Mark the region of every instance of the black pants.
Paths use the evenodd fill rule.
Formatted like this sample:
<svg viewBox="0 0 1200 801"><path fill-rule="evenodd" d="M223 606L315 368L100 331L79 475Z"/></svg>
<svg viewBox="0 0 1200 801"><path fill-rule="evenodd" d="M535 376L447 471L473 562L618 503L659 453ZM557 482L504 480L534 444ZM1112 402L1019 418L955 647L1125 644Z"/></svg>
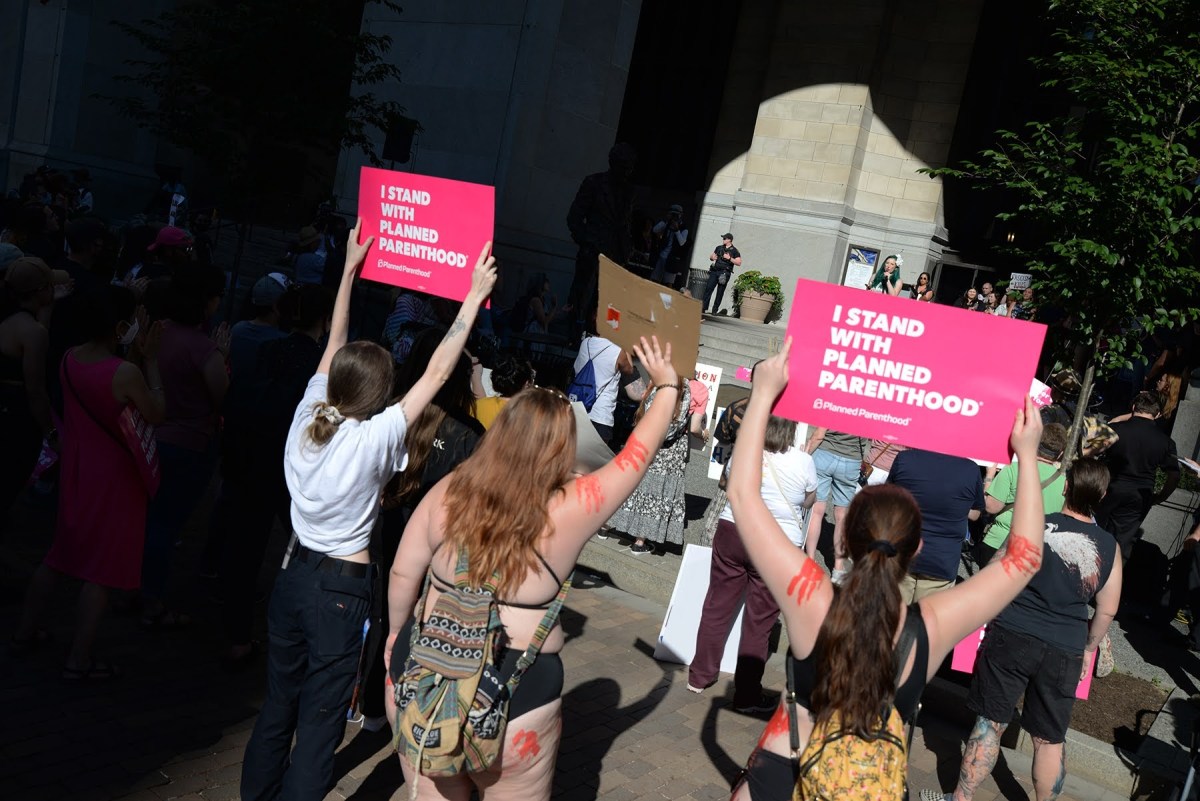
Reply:
<svg viewBox="0 0 1200 801"><path fill-rule="evenodd" d="M709 271L704 294L702 310L709 311L709 301L715 290L716 296L715 303L712 305L711 312L714 313L718 311L721 305L726 286L719 281L722 276L729 276L729 272L713 268Z"/></svg>
<svg viewBox="0 0 1200 801"><path fill-rule="evenodd" d="M1097 524L1113 535L1120 547L1123 560L1128 561L1141 524L1147 515L1152 505L1152 490L1135 488L1121 483L1112 483L1096 511Z"/></svg>
<svg viewBox="0 0 1200 801"><path fill-rule="evenodd" d="M363 642L363 625L371 609L373 569L312 553L306 563L293 557L276 580L269 607L268 692L246 750L241 775L241 797L246 801L323 799L331 785L335 750L343 735ZM324 568L344 568L365 575L343 575Z"/></svg>

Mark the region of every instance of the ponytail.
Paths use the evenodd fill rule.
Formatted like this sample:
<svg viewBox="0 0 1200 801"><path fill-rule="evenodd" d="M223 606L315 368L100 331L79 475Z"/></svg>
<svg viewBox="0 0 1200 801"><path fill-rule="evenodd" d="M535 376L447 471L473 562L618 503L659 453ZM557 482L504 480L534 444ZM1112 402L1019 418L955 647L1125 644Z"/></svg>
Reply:
<svg viewBox="0 0 1200 801"><path fill-rule="evenodd" d="M901 598L899 584L920 541L920 514L910 493L892 484L862 489L851 504L844 521L846 545L855 564L832 603L817 638L815 652L819 657L811 703L817 724L827 723L836 712L841 730L867 732L879 729L882 710L893 700L896 690L893 639L899 624Z"/></svg>

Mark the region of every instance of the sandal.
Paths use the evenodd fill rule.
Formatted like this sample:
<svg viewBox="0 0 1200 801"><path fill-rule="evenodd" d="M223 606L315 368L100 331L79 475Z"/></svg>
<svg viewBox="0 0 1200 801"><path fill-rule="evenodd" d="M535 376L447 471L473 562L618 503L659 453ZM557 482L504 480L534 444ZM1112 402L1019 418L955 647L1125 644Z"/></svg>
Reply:
<svg viewBox="0 0 1200 801"><path fill-rule="evenodd" d="M194 622L190 616L174 610L164 608L154 614L144 614L141 620L141 625L147 629L157 631L172 631L190 628Z"/></svg>
<svg viewBox="0 0 1200 801"><path fill-rule="evenodd" d="M48 631L41 629L37 629L31 636L24 638L20 638L15 635L11 636L9 640L9 650L12 655L24 655L37 650L52 640L51 636Z"/></svg>
<svg viewBox="0 0 1200 801"><path fill-rule="evenodd" d="M87 668L75 668L64 666L62 672L62 679L70 681L110 680L119 677L120 671L116 666L107 663L92 661Z"/></svg>

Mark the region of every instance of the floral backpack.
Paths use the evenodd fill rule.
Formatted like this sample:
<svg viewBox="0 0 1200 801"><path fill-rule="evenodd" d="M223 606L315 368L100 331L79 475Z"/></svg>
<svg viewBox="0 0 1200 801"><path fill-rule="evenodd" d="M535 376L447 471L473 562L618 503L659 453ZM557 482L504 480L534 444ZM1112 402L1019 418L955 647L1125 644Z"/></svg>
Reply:
<svg viewBox="0 0 1200 801"><path fill-rule="evenodd" d="M906 722L892 702L880 709L879 728L871 731L852 731L843 729L836 713L826 722L814 728L806 747L797 759L797 779L793 796L794 801L904 801L907 797L907 780L908 744L905 732ZM917 615L908 614L895 650L896 678L898 684L916 638ZM799 745L794 670L794 660L789 656L787 663L787 703L792 752L797 753Z"/></svg>

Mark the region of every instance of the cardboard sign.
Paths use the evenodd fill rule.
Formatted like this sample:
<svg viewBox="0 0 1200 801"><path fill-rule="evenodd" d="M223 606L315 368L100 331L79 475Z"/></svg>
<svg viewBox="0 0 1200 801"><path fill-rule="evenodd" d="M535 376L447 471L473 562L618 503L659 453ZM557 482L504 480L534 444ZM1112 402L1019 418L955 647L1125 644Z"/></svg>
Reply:
<svg viewBox="0 0 1200 801"><path fill-rule="evenodd" d="M967 673L973 673L979 649L982 643L987 627L983 626L957 644L954 649L952 657L951 668L956 671ZM1089 668L1083 679L1077 684L1075 695L1076 699L1087 700L1089 693L1098 651L1093 653L1089 663Z"/></svg>
<svg viewBox="0 0 1200 801"><path fill-rule="evenodd" d="M363 278L461 301L469 294L475 262L485 242L493 239L494 215L494 188L490 186L363 166L360 173L358 214L362 222L361 237L374 236L376 241L367 255L362 271Z"/></svg>
<svg viewBox="0 0 1200 801"><path fill-rule="evenodd" d="M672 343L672 364L681 376L691 376L696 368L701 318L701 303L654 282L637 277L601 254L599 258L599 299L597 322L599 334L631 352L634 344L639 344L641 337L657 336L661 344Z"/></svg>
<svg viewBox="0 0 1200 801"><path fill-rule="evenodd" d="M703 607L709 584L712 548L688 543L685 548L679 571L654 653L654 659L682 664L690 664L695 654L696 641ZM720 665L720 672L733 673L736 667L744 603L739 602L737 615L731 626L725 645Z"/></svg>
<svg viewBox="0 0 1200 801"><path fill-rule="evenodd" d="M842 432L990 462L1010 461L1008 441L1015 412L1021 408L1035 372L1045 332L1043 325L802 279L797 282L787 332L793 339L789 362L789 382L774 410L777 415ZM1003 349L1004 357L981 367L978 359L980 344Z"/></svg>

